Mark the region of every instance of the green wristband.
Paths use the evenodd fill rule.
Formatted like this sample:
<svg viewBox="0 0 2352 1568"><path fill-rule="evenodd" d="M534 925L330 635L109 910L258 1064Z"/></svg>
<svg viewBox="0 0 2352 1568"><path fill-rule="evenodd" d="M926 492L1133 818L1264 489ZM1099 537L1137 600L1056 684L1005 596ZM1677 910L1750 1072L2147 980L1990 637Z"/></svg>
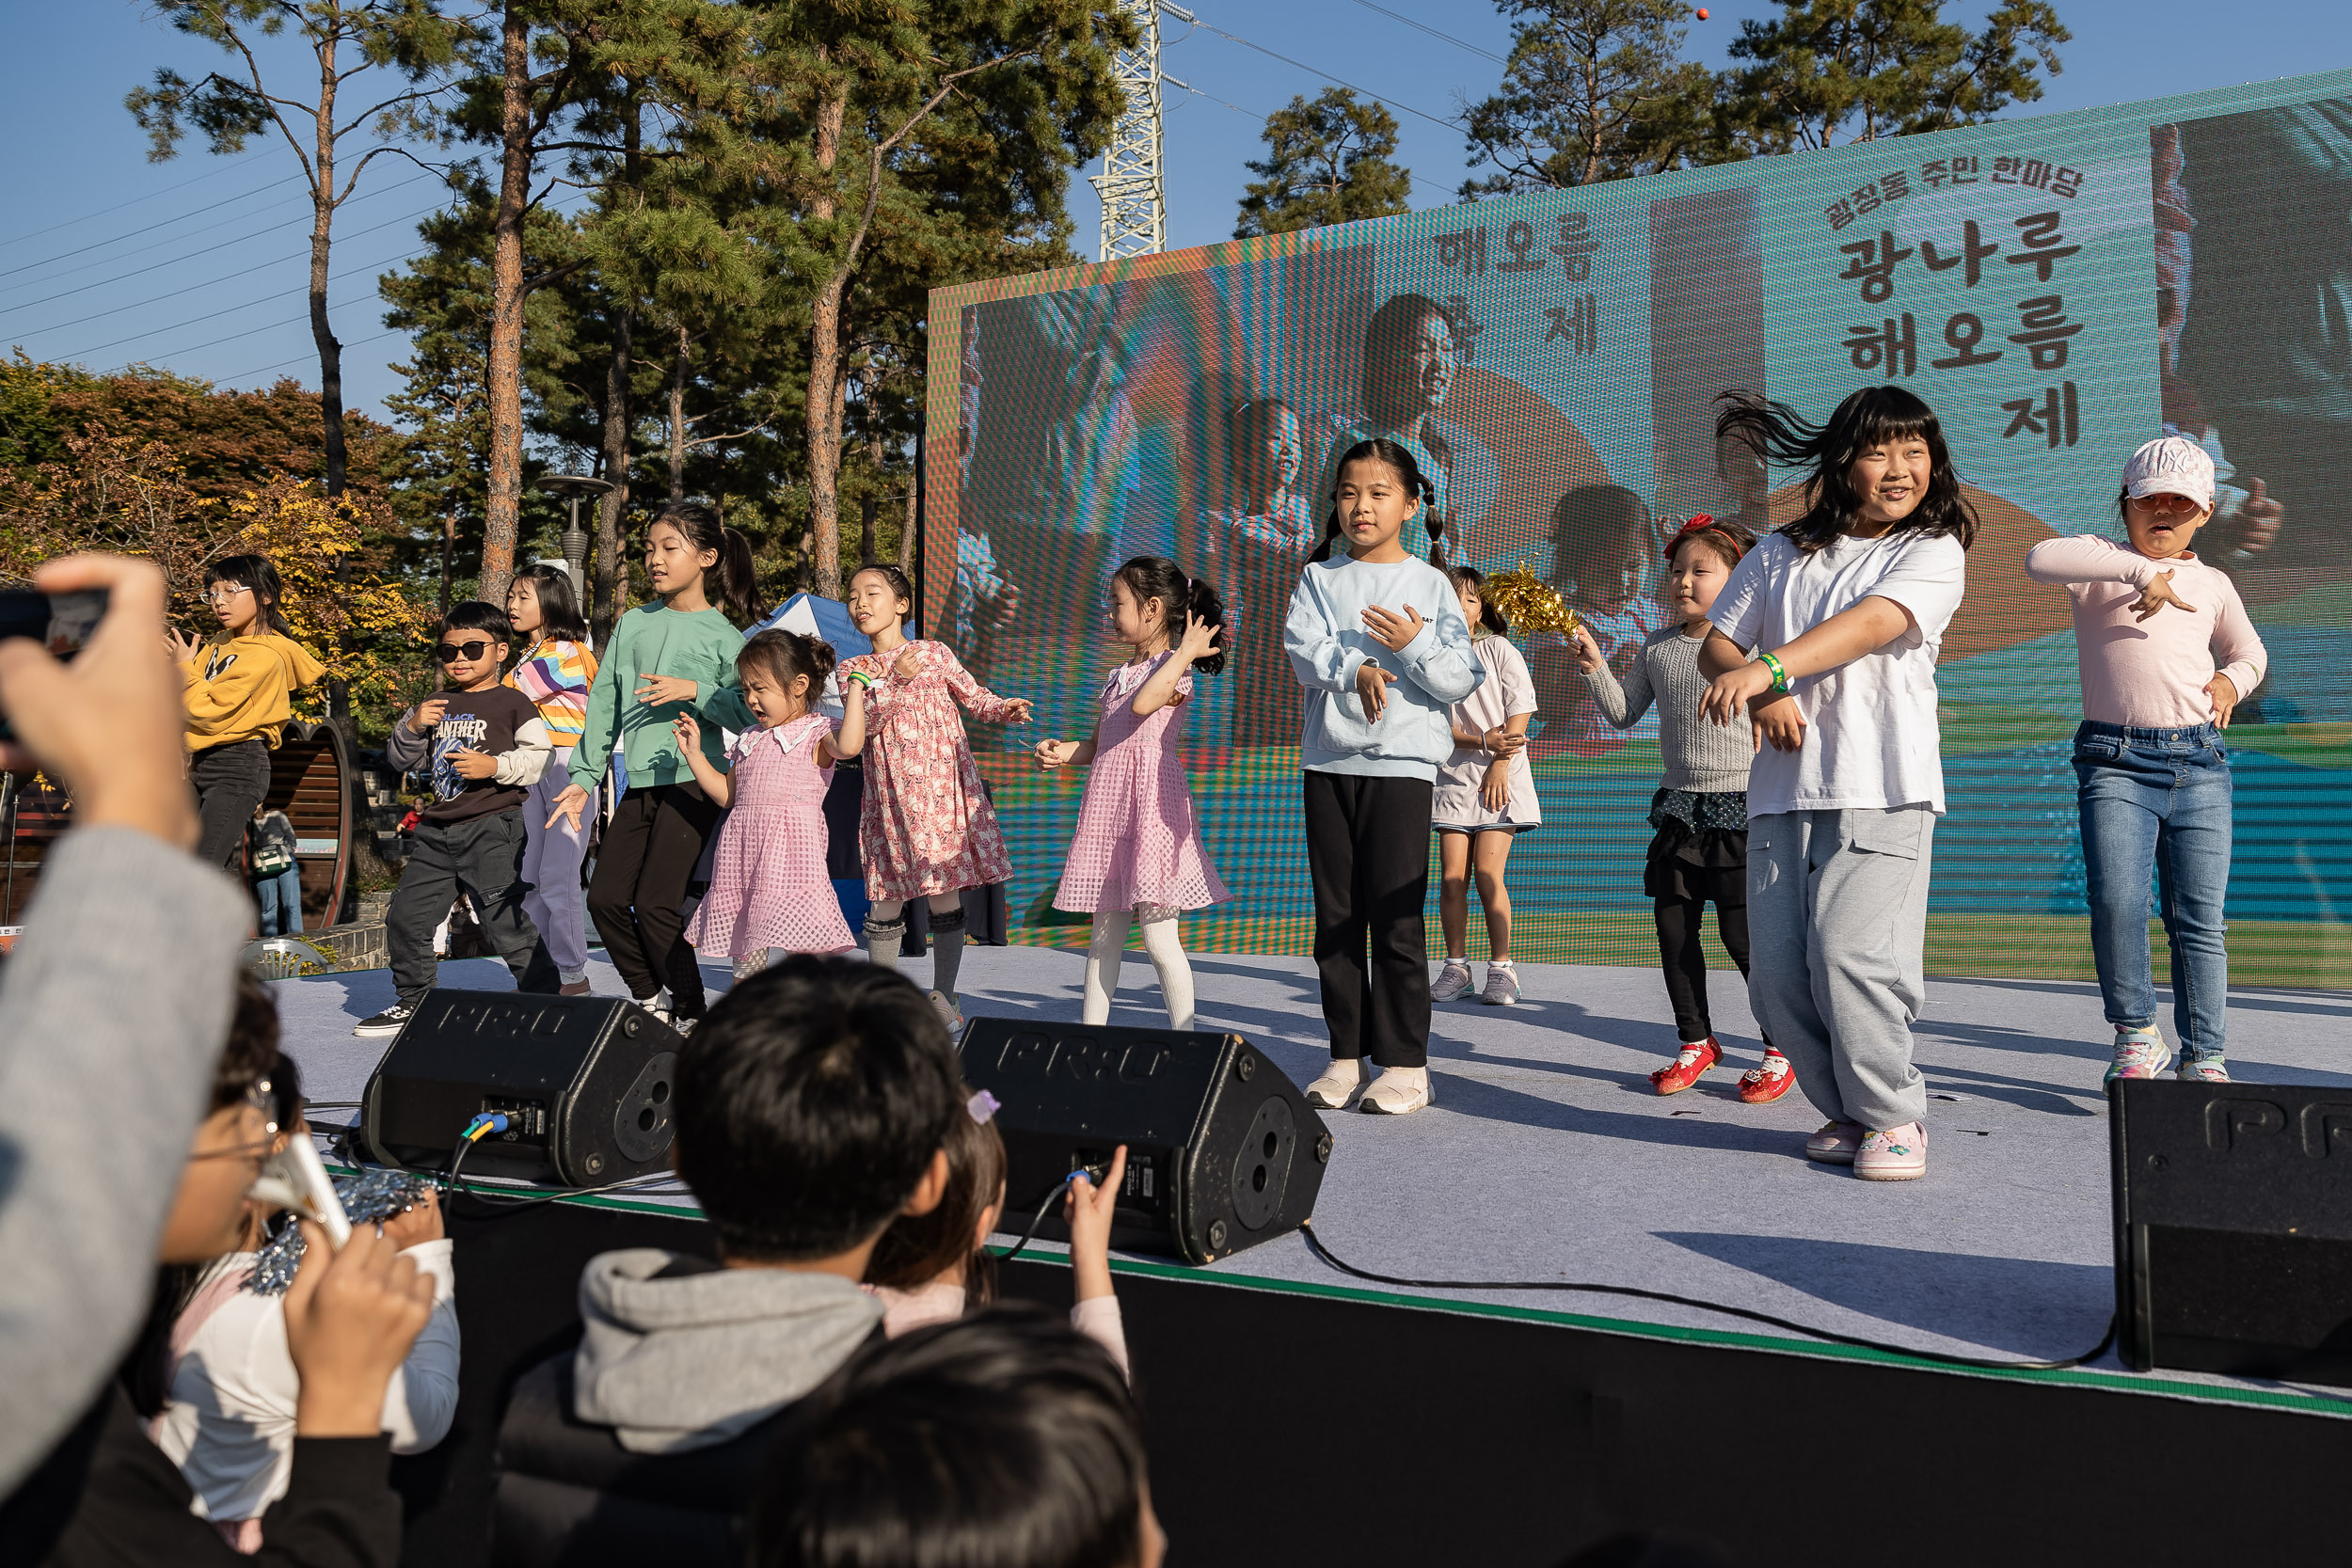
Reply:
<svg viewBox="0 0 2352 1568"><path fill-rule="evenodd" d="M863 671L849 672L849 679L864 687L870 688L876 684L876 677Z"/></svg>
<svg viewBox="0 0 2352 1568"><path fill-rule="evenodd" d="M1789 676L1780 659L1772 652L1758 652L1757 660L1766 666L1772 675L1772 689L1786 694L1789 689Z"/></svg>

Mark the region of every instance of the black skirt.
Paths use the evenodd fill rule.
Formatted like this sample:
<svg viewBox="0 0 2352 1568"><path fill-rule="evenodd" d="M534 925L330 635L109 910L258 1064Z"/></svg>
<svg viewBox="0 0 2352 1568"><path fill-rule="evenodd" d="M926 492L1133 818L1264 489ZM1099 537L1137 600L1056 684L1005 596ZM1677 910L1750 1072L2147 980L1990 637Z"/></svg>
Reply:
<svg viewBox="0 0 2352 1568"><path fill-rule="evenodd" d="M1647 850L1643 889L1648 897L1683 901L1715 900L1720 905L1744 905L1748 832L1724 828L1694 829L1679 818L1669 816L1661 822Z"/></svg>

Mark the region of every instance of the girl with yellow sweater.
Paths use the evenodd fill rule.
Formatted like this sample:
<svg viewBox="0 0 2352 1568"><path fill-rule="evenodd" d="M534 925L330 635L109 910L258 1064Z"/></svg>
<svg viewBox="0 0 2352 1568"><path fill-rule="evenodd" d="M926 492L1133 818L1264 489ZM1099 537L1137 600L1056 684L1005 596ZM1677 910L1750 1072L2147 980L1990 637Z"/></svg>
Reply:
<svg viewBox="0 0 2352 1568"><path fill-rule="evenodd" d="M207 641L175 632L169 637L185 683L190 783L198 794L201 829L198 858L243 879L240 862L246 825L267 794L272 775L272 754L290 718L292 691L314 684L326 670L294 640L279 607L282 592L278 573L265 556L251 554L222 559L206 569L206 598L222 630Z"/></svg>

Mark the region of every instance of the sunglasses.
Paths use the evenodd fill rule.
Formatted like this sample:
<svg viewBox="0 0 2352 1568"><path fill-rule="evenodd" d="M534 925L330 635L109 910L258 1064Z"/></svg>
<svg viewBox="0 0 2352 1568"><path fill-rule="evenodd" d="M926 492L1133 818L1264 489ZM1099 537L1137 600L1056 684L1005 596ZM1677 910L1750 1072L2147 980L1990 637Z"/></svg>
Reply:
<svg viewBox="0 0 2352 1568"><path fill-rule="evenodd" d="M445 664L461 659L469 660L482 658L494 644L487 639L461 643L439 643L434 651L437 660Z"/></svg>

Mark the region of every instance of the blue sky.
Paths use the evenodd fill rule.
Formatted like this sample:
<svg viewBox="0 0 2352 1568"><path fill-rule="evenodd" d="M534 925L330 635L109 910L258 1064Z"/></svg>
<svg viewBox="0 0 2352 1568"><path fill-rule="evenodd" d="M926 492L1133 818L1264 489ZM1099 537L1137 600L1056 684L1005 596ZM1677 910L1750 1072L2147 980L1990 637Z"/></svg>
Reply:
<svg viewBox="0 0 2352 1568"><path fill-rule="evenodd" d="M18 150L0 175L0 343L103 370L139 359L233 387L265 385L286 373L314 385L317 372L306 321L308 205L283 143L256 142L241 158L218 159L194 146L170 164L149 164L145 137L121 106L122 94L167 63L197 77L221 56L162 25L133 0L87 0L75 6L11 6L3 37L16 68L0 107L0 142ZM1509 25L1491 7L1459 0L1285 0L1249 5L1202 0L1197 28L1166 17L1164 68L1196 91L1168 90L1167 153L1171 247L1227 239L1265 113L1339 79L1395 104L1417 207L1449 202L1467 173L1460 134L1439 122L1495 86ZM2352 30L2337 0L2271 0L2225 8L2179 0L2058 0L2075 40L2064 50L2065 70L2032 113L2058 112L2352 65ZM346 401L373 411L398 382L389 368L404 343L384 330L373 279L418 247L414 226L440 193L412 164L379 158L338 220L332 320L345 346ZM1732 0L1692 27L1692 55L1718 65L1740 18L1774 10L1761 0ZM1080 246L1090 256L1100 216L1083 170L1071 195ZM1407 25L1389 11L1454 36L1458 44Z"/></svg>

